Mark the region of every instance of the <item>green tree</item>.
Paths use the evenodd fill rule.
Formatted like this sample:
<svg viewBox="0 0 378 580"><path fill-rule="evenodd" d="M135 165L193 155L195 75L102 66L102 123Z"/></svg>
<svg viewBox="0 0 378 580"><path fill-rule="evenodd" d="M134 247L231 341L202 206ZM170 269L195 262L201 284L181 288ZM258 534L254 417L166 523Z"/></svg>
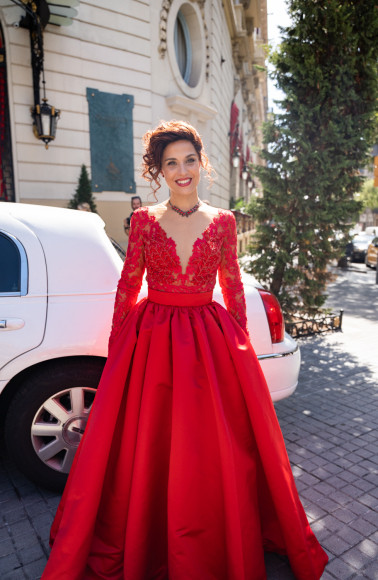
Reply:
<svg viewBox="0 0 378 580"><path fill-rule="evenodd" d="M378 187L374 187L374 180L366 180L363 186L360 193L361 194L357 194L359 199L363 205L364 210L367 208L374 209L378 208Z"/></svg>
<svg viewBox="0 0 378 580"><path fill-rule="evenodd" d="M91 183L86 166L82 164L79 178L78 185L73 196L68 205L68 208L75 209L82 203L88 203L92 212L97 212L97 210L94 197L92 193Z"/></svg>
<svg viewBox="0 0 378 580"><path fill-rule="evenodd" d="M263 194L253 211L259 222L255 239L251 249L252 256L250 271L279 297L286 315L300 311L313 314L320 310L326 298L325 291L330 275L328 268L330 261L340 255L343 235L347 233L362 206L354 197L364 181L357 169L364 166L372 143L377 99L377 65L378 13L375 0L291 0L288 4L292 22L290 27L283 29L283 42L271 58L275 68L272 76L285 95L280 104L281 111L270 118L264 125L264 148L262 155L267 165L254 168L263 186Z"/></svg>

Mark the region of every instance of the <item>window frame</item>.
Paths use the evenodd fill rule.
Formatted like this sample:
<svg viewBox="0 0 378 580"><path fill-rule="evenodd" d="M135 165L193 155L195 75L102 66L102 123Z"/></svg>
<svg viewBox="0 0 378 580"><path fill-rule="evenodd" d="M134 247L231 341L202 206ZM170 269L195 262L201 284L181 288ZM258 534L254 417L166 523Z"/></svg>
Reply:
<svg viewBox="0 0 378 580"><path fill-rule="evenodd" d="M198 2L192 2L189 0L171 0L171 6L167 17L166 32L167 53L174 81L182 94L191 99L197 99L202 93L206 75L206 36L204 26L204 17L199 6ZM187 26L190 38L191 54L191 65L190 76L184 80L177 59L175 41L175 30L177 17L179 10L186 20L180 20L181 25L184 21Z"/></svg>

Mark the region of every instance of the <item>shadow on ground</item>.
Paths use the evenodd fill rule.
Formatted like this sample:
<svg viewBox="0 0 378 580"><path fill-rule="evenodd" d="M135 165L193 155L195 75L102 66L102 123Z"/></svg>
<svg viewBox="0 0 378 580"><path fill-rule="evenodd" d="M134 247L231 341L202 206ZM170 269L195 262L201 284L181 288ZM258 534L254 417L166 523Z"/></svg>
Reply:
<svg viewBox="0 0 378 580"><path fill-rule="evenodd" d="M363 264L354 264L349 268L344 269L334 268L332 270L337 277L336 281L328 288L327 293L328 294L327 305L337 311L342 307L345 313L353 317L357 317L376 322L378 321L378 284L375 284L376 272L368 268Z"/></svg>
<svg viewBox="0 0 378 580"><path fill-rule="evenodd" d="M313 529L331 559L323 578L342 580L369 578L377 580L378 576L378 535L376 531L378 523L378 460L376 454L378 442L378 390L376 369L351 354L349 342L346 349L345 338L340 332L300 340L302 364L298 388L293 396L276 404L276 410L283 432L299 493ZM284 572L268 576L273 580L285 580L291 578L287 565ZM352 300L358 300L357 290Z"/></svg>

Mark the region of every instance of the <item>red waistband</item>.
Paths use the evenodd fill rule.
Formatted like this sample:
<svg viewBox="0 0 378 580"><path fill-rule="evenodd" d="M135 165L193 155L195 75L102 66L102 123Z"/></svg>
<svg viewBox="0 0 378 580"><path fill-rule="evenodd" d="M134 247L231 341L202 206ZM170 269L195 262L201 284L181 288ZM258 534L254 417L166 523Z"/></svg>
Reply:
<svg viewBox="0 0 378 580"><path fill-rule="evenodd" d="M212 291L201 293L174 293L159 291L149 288L148 291L148 300L159 304L175 306L197 306L209 304L212 300Z"/></svg>

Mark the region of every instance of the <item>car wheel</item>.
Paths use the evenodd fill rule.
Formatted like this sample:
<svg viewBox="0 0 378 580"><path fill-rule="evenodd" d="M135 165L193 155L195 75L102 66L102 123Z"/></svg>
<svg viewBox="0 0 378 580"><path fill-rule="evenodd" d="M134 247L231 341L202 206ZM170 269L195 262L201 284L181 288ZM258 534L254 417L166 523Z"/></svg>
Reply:
<svg viewBox="0 0 378 580"><path fill-rule="evenodd" d="M40 369L26 380L13 398L8 410L5 422L5 440L9 454L21 471L30 479L39 485L60 492L64 486L78 446L82 437L104 365L103 361L94 359L90 361L66 361L48 365Z"/></svg>

